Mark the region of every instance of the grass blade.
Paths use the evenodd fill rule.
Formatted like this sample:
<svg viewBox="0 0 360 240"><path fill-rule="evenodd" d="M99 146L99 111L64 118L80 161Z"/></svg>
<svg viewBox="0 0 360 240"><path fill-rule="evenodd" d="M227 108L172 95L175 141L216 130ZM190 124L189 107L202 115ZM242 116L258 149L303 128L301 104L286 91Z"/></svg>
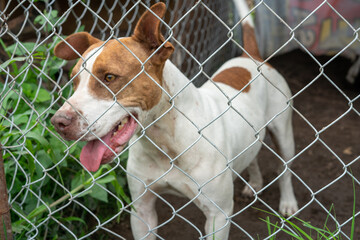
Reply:
<svg viewBox="0 0 360 240"><path fill-rule="evenodd" d="M297 235L285 229L278 226L276 225L278 224L274 224L270 222L268 222L264 219L262 219L260 218L261 221L263 221L268 224L274 227L275 230L275 228L279 229L284 232L290 236L294 237L294 238L299 240L303 240L303 239L300 235L300 237Z"/></svg>
<svg viewBox="0 0 360 240"><path fill-rule="evenodd" d="M353 193L354 197L353 198L353 210L352 215L351 230L350 239L354 239L355 225L355 220L356 204L356 198L355 185L354 178L352 177ZM353 174L351 168L350 167L350 171L353 176Z"/></svg>

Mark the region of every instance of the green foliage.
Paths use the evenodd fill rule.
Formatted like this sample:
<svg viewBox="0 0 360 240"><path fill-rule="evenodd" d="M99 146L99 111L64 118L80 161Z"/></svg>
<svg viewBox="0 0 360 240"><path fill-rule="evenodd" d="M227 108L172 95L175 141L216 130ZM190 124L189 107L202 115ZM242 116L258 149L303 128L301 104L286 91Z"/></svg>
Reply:
<svg viewBox="0 0 360 240"><path fill-rule="evenodd" d="M34 20L34 24L44 25L44 31L46 32L50 32L53 28L54 25L59 19L57 10L53 10L49 12L48 12L45 10L43 14L45 15L38 15Z"/></svg>
<svg viewBox="0 0 360 240"><path fill-rule="evenodd" d="M293 222L279 215L274 214L260 209L254 208L268 214L280 218L284 222L290 226L293 231L288 230L279 226L277 221L274 225L271 221L268 215L266 219L260 219L267 224L268 232L269 236L270 236L277 231L280 230L287 234L287 235L291 236L291 239L304 240L342 240L341 234L338 234L339 230L337 227L335 230L330 230L327 224L331 213L332 213L336 219L336 214L334 209L334 205L332 204L328 212L329 212L325 220L323 227L321 228L313 226L310 222L307 222L295 216L292 218L302 223L302 228ZM354 197L352 217L350 237L351 240L356 240L354 239L355 225L356 204L355 183L352 177L353 187L353 193ZM312 233L316 233L316 238L312 238ZM269 239L275 240L276 234Z"/></svg>
<svg viewBox="0 0 360 240"><path fill-rule="evenodd" d="M58 106L52 103L62 96L69 97L73 89L69 86L57 94L54 83L59 76L59 70L66 62L53 56L53 48L59 39L54 37L40 44L33 42L21 42L8 46L0 39L0 44L10 58L0 65L0 77L12 76L6 81L0 80L0 141L3 146L8 147L4 152L6 178L12 199L17 198L12 207L12 227L17 239L28 239L27 233L32 229L31 225L40 226L38 235L43 239L68 239L70 235L59 227L58 221L69 227L78 237L87 233L88 224L84 221L87 216L81 205L73 204L59 211L55 211L61 206L67 205L69 197L74 197L96 214L102 222L114 215L114 209L122 208L122 203L109 196L108 190L113 193L124 202L129 203L130 201L126 187L126 177L124 173L118 174L111 170L110 165L104 165L94 175L90 175L73 159L79 159L81 149L84 144L80 142L75 144L68 142L66 146L51 124L50 119ZM51 32L54 23L58 21L57 11L43 12L46 19L41 15L35 18L34 24L45 26L42 31ZM127 152L120 157L121 164L125 166L127 158ZM105 203L108 210L101 209ZM47 222L44 228L43 221Z"/></svg>
<svg viewBox="0 0 360 240"><path fill-rule="evenodd" d="M276 235L272 235L278 230L278 222L276 222L272 227L272 224L271 224L269 216L267 216L265 221L267 224L268 235L271 236L270 240L276 240Z"/></svg>

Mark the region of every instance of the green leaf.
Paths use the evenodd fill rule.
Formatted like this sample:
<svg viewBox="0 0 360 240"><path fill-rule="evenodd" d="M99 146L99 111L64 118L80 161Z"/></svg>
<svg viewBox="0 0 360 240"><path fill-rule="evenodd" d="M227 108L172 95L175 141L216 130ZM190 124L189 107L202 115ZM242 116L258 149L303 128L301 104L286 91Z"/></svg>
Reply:
<svg viewBox="0 0 360 240"><path fill-rule="evenodd" d="M34 52L32 51L44 52L46 51L46 47L42 45L36 45L36 43L34 42L25 42L21 45L16 43L7 47L5 50L9 52L14 52L15 50L15 55L22 55L27 54L26 50L30 53Z"/></svg>
<svg viewBox="0 0 360 240"><path fill-rule="evenodd" d="M10 168L14 166L15 165L15 161L4 161L4 165L5 169L4 169L6 174L9 172ZM6 159L4 154L4 160Z"/></svg>
<svg viewBox="0 0 360 240"><path fill-rule="evenodd" d="M86 225L86 223L82 218L76 217L65 217L67 218L62 218L61 220L71 223L71 222L76 221L80 222Z"/></svg>
<svg viewBox="0 0 360 240"><path fill-rule="evenodd" d="M27 166L29 170L31 177L32 177L34 173L36 168L35 163L35 161L33 157L34 156L28 155L26 157L28 165ZM32 145L30 140L26 140L26 145L30 152L34 152L32 148Z"/></svg>
<svg viewBox="0 0 360 240"><path fill-rule="evenodd" d="M12 231L15 233L19 234L26 230L27 230L29 229L25 226L24 226L22 222L16 221L18 222L12 223Z"/></svg>
<svg viewBox="0 0 360 240"><path fill-rule="evenodd" d="M325 234L327 233L328 234L330 233L331 234L329 231L319 228L313 226L309 223L304 221L297 218L294 219L296 219L304 223L303 224L303 225L308 228L314 230L316 230L314 231L322 236L321 238L322 240L322 237L325 237L325 239L329 239L328 238ZM318 238L319 240L319 237Z"/></svg>
<svg viewBox="0 0 360 240"><path fill-rule="evenodd" d="M270 222L268 222L264 219L259 218L261 219L259 220L266 222L266 224L270 225L275 228L281 229L284 232L290 236L295 238L296 239L300 240L304 240L303 238L298 236L291 232L286 229L280 227L275 224L274 224Z"/></svg>
<svg viewBox="0 0 360 240"><path fill-rule="evenodd" d="M26 57L14 57L16 58L12 58L6 61L0 65L0 67L5 69L6 67L14 62L20 61L24 61L28 58Z"/></svg>
<svg viewBox="0 0 360 240"><path fill-rule="evenodd" d="M71 181L71 190L73 190L79 186L84 182L84 176L83 171L79 171Z"/></svg>
<svg viewBox="0 0 360 240"><path fill-rule="evenodd" d="M92 193L92 189L89 189L85 191L78 195L76 196L79 197L83 197L87 195Z"/></svg>
<svg viewBox="0 0 360 240"><path fill-rule="evenodd" d="M85 29L85 25L81 25L77 31L78 32L83 32Z"/></svg>
<svg viewBox="0 0 360 240"><path fill-rule="evenodd" d="M2 39L0 37L0 44L3 49L6 49L7 47ZM10 59L11 57L11 53L10 52L6 52L7 55Z"/></svg>
<svg viewBox="0 0 360 240"><path fill-rule="evenodd" d="M94 198L104 202L107 203L108 203L108 193L103 189L102 188L95 184L91 189L92 190L90 194L90 196ZM105 187L105 185L103 184L99 184L101 185Z"/></svg>
<svg viewBox="0 0 360 240"><path fill-rule="evenodd" d="M106 176L100 179L99 179L95 181L99 184L105 184L115 180L117 179L112 175L107 175L109 176Z"/></svg>
<svg viewBox="0 0 360 240"><path fill-rule="evenodd" d="M58 15L58 11L56 10L52 10L50 13L51 18L52 20L56 19Z"/></svg>
<svg viewBox="0 0 360 240"><path fill-rule="evenodd" d="M9 111L7 110L12 106L10 106L13 100L17 100L19 97L19 96L16 92L12 90L13 91L9 91L8 93L5 97L5 98L0 106L0 111L1 109L0 113L3 115L5 115L5 112Z"/></svg>
<svg viewBox="0 0 360 240"><path fill-rule="evenodd" d="M84 142L80 142L70 148L69 151L70 154L79 155L83 146L87 143Z"/></svg>
<svg viewBox="0 0 360 240"><path fill-rule="evenodd" d="M120 157L120 161L122 162L126 162L128 158L129 152L129 150L127 150L127 151L121 154Z"/></svg>
<svg viewBox="0 0 360 240"><path fill-rule="evenodd" d="M65 144L55 137L51 137L49 140L49 142L52 147L55 153L56 150L61 152L62 157L66 154L62 153L66 148ZM49 126L50 132L51 130L54 134L55 132L55 131L53 127L54 126ZM61 158L59 159L56 160L61 160Z"/></svg>
<svg viewBox="0 0 360 240"><path fill-rule="evenodd" d="M295 231L300 233L308 239L308 240L312 240L312 238L303 230L295 224L287 219L283 217L280 216L281 220L282 219L292 227ZM277 215L267 212L272 215L277 216ZM285 232L285 229L281 229L281 230ZM266 212L265 210L264 212ZM273 225L272 223L271 225ZM301 239L303 239L302 237Z"/></svg>
<svg viewBox="0 0 360 240"><path fill-rule="evenodd" d="M45 152L45 150L42 150L38 151L37 155L37 159L44 168L48 168L49 166L53 164L53 161L48 153Z"/></svg>
<svg viewBox="0 0 360 240"><path fill-rule="evenodd" d="M354 178L352 177L353 193L353 210L352 215L351 228L350 239L354 239L355 229L355 222L356 206L356 192ZM350 171L353 176L353 173L350 167Z"/></svg>
<svg viewBox="0 0 360 240"><path fill-rule="evenodd" d="M64 60L60 60L57 58L50 58L48 62L46 67L48 68L46 69L48 76L49 76L54 79L55 79L55 74L58 73L60 68L64 66L65 62ZM43 76L43 78L46 82L47 81L47 77Z"/></svg>
<svg viewBox="0 0 360 240"><path fill-rule="evenodd" d="M24 94L30 98L33 98L34 95L33 92L36 91L36 90L38 86L36 84L32 83L23 83L21 86L23 90Z"/></svg>
<svg viewBox="0 0 360 240"><path fill-rule="evenodd" d="M28 122L29 118L28 116L23 114L18 114L20 115L14 115L13 121L12 122L10 121L4 120L2 124L2 126L7 127L8 127L13 124L18 125L16 126L21 126L23 124Z"/></svg>
<svg viewBox="0 0 360 240"><path fill-rule="evenodd" d="M38 76L37 70L33 68L29 67L29 66L28 62L25 62L20 68L18 72L22 74L18 75L18 80L20 81L24 81L27 83L32 83L38 86L37 76ZM29 68L31 69L28 69Z"/></svg>
<svg viewBox="0 0 360 240"><path fill-rule="evenodd" d="M273 232L274 232L276 231L278 222L276 222L274 227L272 231L271 226L270 222L271 223L269 216L267 216L266 221L268 230L268 234L269 236L273 234ZM276 238L276 236L274 236L270 238L272 239L270 240L275 240Z"/></svg>
<svg viewBox="0 0 360 240"><path fill-rule="evenodd" d="M19 203L14 202L11 207L17 211L19 213L24 216L26 216L27 215L20 206Z"/></svg>
<svg viewBox="0 0 360 240"><path fill-rule="evenodd" d="M49 149L51 147L48 141L41 135L33 131L26 133L26 137L29 139L32 139L36 141L42 145L45 149Z"/></svg>
<svg viewBox="0 0 360 240"><path fill-rule="evenodd" d="M47 90L43 89L39 89L38 96L37 94L36 102L41 103L41 102L45 102L51 100L51 96L49 92Z"/></svg>
<svg viewBox="0 0 360 240"><path fill-rule="evenodd" d="M129 197L126 194L122 186L121 181L125 181L126 183L125 177L120 177L116 178L116 173L113 171L109 173L114 176L115 180L110 183L115 187L116 195L122 199L127 203L129 204L131 201ZM125 185L124 183L123 185Z"/></svg>
<svg viewBox="0 0 360 240"><path fill-rule="evenodd" d="M29 118L27 115L19 114L21 115L15 115L14 118L13 122L18 126L20 126L20 125L28 122Z"/></svg>
<svg viewBox="0 0 360 240"><path fill-rule="evenodd" d="M45 205L42 205L40 206L35 209L30 213L28 213L30 214L26 217L30 220L40 214L44 212L47 208Z"/></svg>
<svg viewBox="0 0 360 240"><path fill-rule="evenodd" d="M41 15L38 15L34 20L34 24L41 24L41 25L45 23L46 22L45 18Z"/></svg>
<svg viewBox="0 0 360 240"><path fill-rule="evenodd" d="M3 138L7 138L12 136L21 135L23 134L17 131L12 131L14 132L7 133L3 135Z"/></svg>
<svg viewBox="0 0 360 240"><path fill-rule="evenodd" d="M50 31L52 27L50 24L50 23L53 24L59 19L58 15L58 11L57 10L53 10L49 13L46 11L44 11L44 13L45 17L41 15L39 15L34 19L34 23L37 24L43 25L46 24L44 30L46 31Z"/></svg>
<svg viewBox="0 0 360 240"><path fill-rule="evenodd" d="M254 209L261 211L266 213L280 218L291 226L299 235L301 234L307 238L307 239L312 240L312 238L303 230L295 224L293 223L289 220L281 216L264 210L260 209L254 207ZM281 230L283 231L289 234L288 231L286 232L286 230L282 228ZM299 238L300 237L296 238L299 239L303 240L304 239L303 237ZM272 226L276 226L274 224L270 223ZM266 222L266 220L262 219L261 220L265 222ZM295 217L295 219L301 220L299 219ZM294 235L293 233L292 236ZM303 220L302 222L304 222Z"/></svg>

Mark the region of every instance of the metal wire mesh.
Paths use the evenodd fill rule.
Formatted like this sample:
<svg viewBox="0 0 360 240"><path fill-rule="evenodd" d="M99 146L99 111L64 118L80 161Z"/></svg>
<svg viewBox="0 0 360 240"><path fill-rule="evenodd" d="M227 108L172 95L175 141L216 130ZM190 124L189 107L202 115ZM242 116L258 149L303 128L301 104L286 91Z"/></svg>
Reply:
<svg viewBox="0 0 360 240"><path fill-rule="evenodd" d="M173 156L147 136L146 131L163 116L142 129L142 135L126 147L111 165L105 165L95 174L85 171L79 161L80 148L85 145L78 140L73 142L63 140L55 131L50 122L51 115L73 94L73 78L68 77L74 63L57 59L53 54L54 45L73 32L86 31L106 42L117 37L130 36L142 12L157 1L138 1L132 0L110 1L14 1L1 2L0 23L1 48L0 84L0 127L9 197L12 208L13 231L17 239L77 239L98 238L105 235L112 239L126 239L127 235L114 226L127 220L136 199L130 199L126 181L127 172L126 168L127 150L144 137L168 158L169 166L158 179L150 183L140 179L147 191L156 196L158 201L170 209L170 216L150 231L160 239L165 239L154 230L170 227L175 218L180 218L183 224L189 225L197 234L198 240L207 238L201 226L195 225L189 217L183 215L181 211L203 196L216 205L201 189L226 171L233 171L242 184L247 184L246 177L232 169L230 163L238 156L230 158L218 150L228 164L224 170L202 183L197 182L177 161L200 141L208 141L213 148L218 148L204 133L208 127L228 111L235 110L231 105L232 97L226 96L229 108L204 126L199 126L183 112L184 117L199 135L192 143L177 156ZM291 42L306 52L320 69L318 75L289 99L287 104L313 132L314 140L299 151L288 163L279 156L269 141L261 141L259 136L266 126L256 129L253 125L255 141L238 155L241 155L254 144L260 143L292 173L299 185L306 189L310 199L301 203L299 213L306 211L314 203L331 219L336 227L335 235L350 239L350 232L343 230L351 224L351 216L340 222L332 211L317 196L348 175L357 188L360 184L359 173L350 171L359 161L359 155L346 162L321 136L326 131L332 131L332 126L345 119L348 113L360 115L354 104L360 96L348 96L327 74L324 68L355 42L359 42L358 29L347 22L354 34L353 39L325 63L320 63L296 34L297 29L310 17L312 12L295 26L290 26L264 1L256 1L253 12L264 9L285 26L288 40L273 53L264 53L267 62ZM189 79L189 84L200 86L207 81L222 63L242 52L239 18L232 1L172 1L166 0L167 12L162 27L165 39L170 39L176 49L171 60ZM306 116L290 103L297 100L299 95L308 90L320 77L324 77L343 97L348 107L341 115L319 130ZM331 154L342 167L342 173L320 189L313 189L300 175L301 170L295 171L287 165L296 161L316 144L320 144ZM153 184L165 178L172 171L179 171L196 185L199 190L195 197L179 207L174 207L171 202L151 188ZM240 231L244 239L258 239L257 233L246 231L247 222L239 222L235 218L260 203L268 211L276 213L278 209L267 202L267 197L259 194L269 190L286 171L278 174L259 191L254 190L254 198L242 205L241 209L226 217L233 231ZM177 96L186 89L188 85L179 89L178 93L169 97L171 106L163 115L171 111L184 111L176 103ZM280 219L280 228L262 238L269 239L284 229L295 232L284 219ZM328 5L335 14L346 20L327 0L318 5ZM357 204L353 215L359 219L360 212ZM97 119L104 116L109 109L104 109ZM280 111L267 124L278 116Z"/></svg>

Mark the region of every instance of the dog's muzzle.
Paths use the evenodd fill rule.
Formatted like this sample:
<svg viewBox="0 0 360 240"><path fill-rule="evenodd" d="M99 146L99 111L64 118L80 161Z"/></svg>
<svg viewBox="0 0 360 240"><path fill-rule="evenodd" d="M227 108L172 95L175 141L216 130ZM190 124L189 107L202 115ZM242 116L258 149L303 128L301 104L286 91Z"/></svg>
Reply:
<svg viewBox="0 0 360 240"><path fill-rule="evenodd" d="M56 131L66 140L76 140L80 138L81 137L80 130L79 116L76 112L72 111L61 111L61 110L56 112L54 116L51 118L51 122L55 128Z"/></svg>

